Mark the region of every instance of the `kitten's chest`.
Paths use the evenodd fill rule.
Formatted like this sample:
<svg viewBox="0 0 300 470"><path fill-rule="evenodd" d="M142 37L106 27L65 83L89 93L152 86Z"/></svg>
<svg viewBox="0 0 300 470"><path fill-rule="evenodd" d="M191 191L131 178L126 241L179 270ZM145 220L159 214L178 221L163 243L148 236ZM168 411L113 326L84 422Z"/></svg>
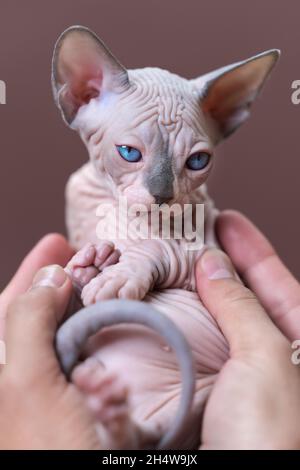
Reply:
<svg viewBox="0 0 300 470"><path fill-rule="evenodd" d="M200 240L204 221L203 206L200 194L195 196L183 209L178 203L174 209L166 207L163 211L157 205L150 214L139 210L138 206L128 206L126 198L119 196L116 191L112 191L108 183L100 180L96 176L93 168L89 162L72 175L68 182L66 189L66 221L70 241L77 250L89 242L98 243L103 240L112 240L121 251L140 240L155 239L176 239L180 242L190 242L197 233Z"/></svg>

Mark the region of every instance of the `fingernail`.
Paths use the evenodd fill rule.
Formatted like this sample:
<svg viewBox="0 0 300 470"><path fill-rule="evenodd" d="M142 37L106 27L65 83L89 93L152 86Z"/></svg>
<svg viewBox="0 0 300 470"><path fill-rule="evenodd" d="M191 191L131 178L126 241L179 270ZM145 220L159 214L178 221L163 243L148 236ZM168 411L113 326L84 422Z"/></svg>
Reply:
<svg viewBox="0 0 300 470"><path fill-rule="evenodd" d="M40 269L36 275L33 280L32 287L40 287L45 286L59 288L63 286L66 281L68 277L63 268L58 265L53 265Z"/></svg>
<svg viewBox="0 0 300 470"><path fill-rule="evenodd" d="M202 270L208 278L208 279L213 280L230 278L234 278L234 270L232 265L226 255L219 250L215 249L210 249L205 251L200 260Z"/></svg>

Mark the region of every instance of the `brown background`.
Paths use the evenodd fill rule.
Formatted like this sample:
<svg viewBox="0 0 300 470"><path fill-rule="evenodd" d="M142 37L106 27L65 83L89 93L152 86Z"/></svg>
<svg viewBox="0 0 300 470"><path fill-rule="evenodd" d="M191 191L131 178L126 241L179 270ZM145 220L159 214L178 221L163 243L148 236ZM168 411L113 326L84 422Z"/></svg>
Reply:
<svg viewBox="0 0 300 470"><path fill-rule="evenodd" d="M78 137L64 125L53 103L49 82L51 54L55 40L64 29L73 24L83 24L95 30L124 64L130 68L156 65L191 78L217 67L274 47L282 48L282 58L263 94L254 108L251 120L219 148L216 168L210 179L210 190L220 208L238 208L253 219L271 239L291 269L300 277L300 258L298 247L300 231L298 210L300 161L299 156L300 107L291 104L291 81L300 78L300 0L207 0L62 0L58 1L24 0L0 0L0 78L7 82L7 106L0 106L0 212L1 216L0 273L0 289L5 284L26 252L42 235L50 231L64 231L64 186L69 174L87 159L86 152Z"/></svg>

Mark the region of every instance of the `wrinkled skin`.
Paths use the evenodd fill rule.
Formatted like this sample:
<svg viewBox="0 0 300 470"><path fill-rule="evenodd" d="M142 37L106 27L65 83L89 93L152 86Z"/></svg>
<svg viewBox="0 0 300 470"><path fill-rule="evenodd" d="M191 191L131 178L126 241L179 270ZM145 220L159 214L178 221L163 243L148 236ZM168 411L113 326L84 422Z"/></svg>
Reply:
<svg viewBox="0 0 300 470"><path fill-rule="evenodd" d="M119 293L113 289L122 278L120 274L114 274L112 278L112 287L98 286L104 276L112 273L124 263L122 270L131 284L127 286L128 292L121 295L125 298L142 298L158 310L169 316L179 327L190 343L196 365L197 376L194 409L195 424L191 427L192 431L186 442L177 443L179 447L195 447L199 443L201 419L204 404L220 369L228 357L228 348L225 340L214 321L200 301L195 291L194 264L198 252L187 251L187 261L179 261L177 252L171 247L171 257L161 257L160 244L171 245L169 240L148 242L144 249L145 241L128 243L126 248L114 240L122 253L119 263L105 268L97 277L91 274L92 280L83 287L82 298L85 305L104 299L113 298ZM169 424L177 408L181 389L180 373L177 361L174 355L157 335L142 327L126 325L112 328L99 334L90 344L87 356L95 355L108 372L113 372L129 388L132 416L138 424L146 422L148 426L161 425L159 437ZM86 185L86 176L94 167L87 165L76 176L77 184L73 186L74 176L68 186L68 200L82 204L82 211L77 214L86 214L85 204L93 203L93 197L84 197ZM154 289L145 295L146 287L140 285L159 264L161 273L167 269L162 265L165 260L170 264L169 275L161 281L163 289ZM83 245L89 240L94 240L95 228L89 233L84 231ZM215 213L211 201L207 200L211 213ZM210 232L210 245L214 244L213 232ZM72 189L81 192L77 200ZM130 365L130 375L126 364ZM72 259L70 268L74 269ZM82 178L80 185L77 178ZM125 448L131 447L126 443ZM113 446L109 440L109 447ZM181 247L174 244L177 249ZM78 278L73 281L78 282Z"/></svg>
<svg viewBox="0 0 300 470"><path fill-rule="evenodd" d="M243 62L219 70L195 80L187 80L163 70L152 68L126 71L95 36L84 28L71 28L64 33L57 43L53 66L53 82L56 100L65 120L79 133L89 152L90 161L70 177L67 187L67 224L71 243L78 250L83 261L72 260L67 269L77 286L82 289L81 298L84 305L111 298L143 299L168 316L176 323L189 341L196 364L196 393L190 433L178 446L191 448L199 445L203 407L218 373L228 357L228 347L214 320L203 306L195 291L194 266L200 251L187 250L187 240L162 240L136 239L136 232L130 232L124 240L113 233L111 221L113 207L118 207L119 196L125 197L129 206L135 203L143 204L149 212L153 203L164 201L169 205L191 203L195 212L197 202L205 204L205 245L216 246L213 227L215 211L204 185L213 165L213 150L217 143L236 129L249 114L249 107L277 59L277 52L270 51ZM78 368L72 378L90 399L91 407L99 419L99 432L109 447L124 448L143 446L147 440L130 438L127 442L119 438L125 433L115 432L116 427L128 430L132 417L140 429L146 429L159 438L170 422L177 406L181 387L178 365L173 354L154 333L142 327L125 325L111 328L101 333L90 342L86 355L98 358L98 374L94 362ZM89 258L87 243L99 244L99 223L107 228L106 239L113 243L121 256L115 254L111 264L102 259L100 264ZM205 168L195 171L187 167L187 158L198 152L206 152L210 157ZM124 160L119 154L117 148L120 144L138 149L142 155L141 160L134 163ZM105 410L98 402L106 403L109 394L118 398L119 412L115 403L108 403ZM106 377L112 373L128 387L130 394L116 385L115 379ZM117 415L114 431L108 424L113 409ZM96 211L100 204L109 204L109 209L97 216ZM97 385L90 383L92 374Z"/></svg>

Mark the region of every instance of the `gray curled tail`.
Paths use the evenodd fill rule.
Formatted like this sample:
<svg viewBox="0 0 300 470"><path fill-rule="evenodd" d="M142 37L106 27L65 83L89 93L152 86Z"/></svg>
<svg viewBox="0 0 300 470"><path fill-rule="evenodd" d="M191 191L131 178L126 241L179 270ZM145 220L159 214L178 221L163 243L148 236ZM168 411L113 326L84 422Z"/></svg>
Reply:
<svg viewBox="0 0 300 470"><path fill-rule="evenodd" d="M195 391L195 376L194 363L189 345L184 336L174 323L165 315L157 311L145 302L117 299L100 302L80 310L66 321L57 332L56 341L56 349L63 370L68 377L76 364L83 348L89 338L105 327L123 323L130 323L141 324L155 330L175 352L180 368L182 384L179 406L174 419L169 428L157 445L157 449L171 449L180 441L180 437L185 439Z"/></svg>

